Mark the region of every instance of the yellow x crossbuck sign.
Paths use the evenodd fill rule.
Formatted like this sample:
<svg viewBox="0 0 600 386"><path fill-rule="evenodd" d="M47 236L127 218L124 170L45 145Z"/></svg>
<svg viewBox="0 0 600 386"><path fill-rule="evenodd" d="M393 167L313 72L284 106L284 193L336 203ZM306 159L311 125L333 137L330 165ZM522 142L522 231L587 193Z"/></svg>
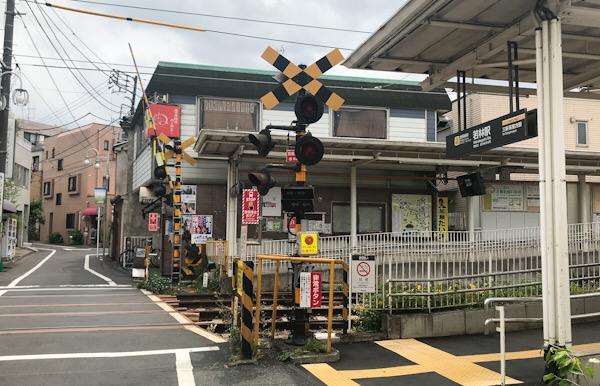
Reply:
<svg viewBox="0 0 600 386"><path fill-rule="evenodd" d="M324 86L321 82L316 79L325 72L341 62L344 58L339 49L335 49L325 56L305 69L302 69L288 60L271 47L267 47L261 57L282 72L285 77L275 89L262 97L261 100L266 109L271 109L290 96L304 88L318 98L331 108L337 111L344 102L344 99Z"/></svg>

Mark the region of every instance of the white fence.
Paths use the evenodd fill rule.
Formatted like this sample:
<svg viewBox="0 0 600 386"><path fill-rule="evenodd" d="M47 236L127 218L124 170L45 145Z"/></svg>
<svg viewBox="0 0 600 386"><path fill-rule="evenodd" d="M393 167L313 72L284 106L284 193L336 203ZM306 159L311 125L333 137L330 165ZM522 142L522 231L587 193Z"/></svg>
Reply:
<svg viewBox="0 0 600 386"><path fill-rule="evenodd" d="M413 234L393 233L370 234L357 236L357 246L352 250L350 236L323 237L319 239L319 253L317 257L343 259L349 263L351 254L375 255L378 277L377 293L371 294L353 295L351 304L360 304L367 308L392 310L448 308L482 303L487 297L510 296L541 296L541 261L539 228L532 228L469 232L459 231L444 234L436 232L422 232ZM600 288L600 223L569 225L568 238L569 242L570 274L572 292L588 292ZM256 254L278 254L289 255L295 253L295 245L285 240L265 241L260 245L248 245L246 259L255 260ZM272 272L274 268L265 262L262 272Z"/></svg>

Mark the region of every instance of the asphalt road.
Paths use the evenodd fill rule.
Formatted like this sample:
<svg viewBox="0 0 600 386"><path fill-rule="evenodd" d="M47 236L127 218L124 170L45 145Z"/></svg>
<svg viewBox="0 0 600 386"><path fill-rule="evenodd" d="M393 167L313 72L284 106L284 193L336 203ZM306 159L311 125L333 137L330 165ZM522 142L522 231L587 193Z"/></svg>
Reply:
<svg viewBox="0 0 600 386"><path fill-rule="evenodd" d="M229 344L222 338L191 325L158 299L143 293L135 287L128 273L96 255L94 248L89 250L36 245L39 250L20 259L12 268L0 273L0 385L7 386L62 385L66 386L97 385L186 385L295 385L322 384L309 374L295 366L279 362L267 361L252 365L232 366L228 363L231 355Z"/></svg>

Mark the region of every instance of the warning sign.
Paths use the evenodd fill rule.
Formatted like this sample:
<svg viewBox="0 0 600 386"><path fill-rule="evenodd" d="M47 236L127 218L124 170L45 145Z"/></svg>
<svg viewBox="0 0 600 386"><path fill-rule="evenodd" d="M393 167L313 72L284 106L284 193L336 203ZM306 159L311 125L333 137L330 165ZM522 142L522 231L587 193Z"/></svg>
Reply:
<svg viewBox="0 0 600 386"><path fill-rule="evenodd" d="M376 293L376 271L375 256L371 255L352 255L351 268L351 292L356 293Z"/></svg>

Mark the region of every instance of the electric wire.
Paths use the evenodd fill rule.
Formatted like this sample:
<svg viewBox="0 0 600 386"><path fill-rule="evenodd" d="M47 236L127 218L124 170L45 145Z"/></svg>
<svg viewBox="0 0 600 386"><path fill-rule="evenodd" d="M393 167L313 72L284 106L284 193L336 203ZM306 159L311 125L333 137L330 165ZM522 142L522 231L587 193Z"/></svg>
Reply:
<svg viewBox="0 0 600 386"><path fill-rule="evenodd" d="M125 8L126 8L159 12L206 17L211 18L225 19L248 22L297 27L333 31L366 34L370 34L373 32L366 31L329 27L301 24L279 22L275 21L254 19L207 14L185 11L180 11L164 9L119 4L112 4L108 3L82 0L69 0L75 2L94 4Z"/></svg>
<svg viewBox="0 0 600 386"><path fill-rule="evenodd" d="M38 5L41 15L48 26L51 32L56 40L56 42L64 52L68 60L70 60L70 56L68 55L67 51L62 44L55 33L54 30L48 21L46 12ZM33 15L36 21L40 27L42 31L63 62L67 65L66 61L62 57L60 52L51 39L46 30L38 18L34 13ZM94 92L107 103L114 106L114 107L118 107L99 94L96 90L89 91L86 86L82 83L81 79L69 68L69 70L77 82L92 95L94 95ZM110 107L101 102L99 99L95 98L97 102L101 104L105 108L114 113L118 113ZM91 87L91 85L87 79L82 76L86 84ZM28 2L28 6L33 14L33 9ZM83 75L80 72L79 75Z"/></svg>

